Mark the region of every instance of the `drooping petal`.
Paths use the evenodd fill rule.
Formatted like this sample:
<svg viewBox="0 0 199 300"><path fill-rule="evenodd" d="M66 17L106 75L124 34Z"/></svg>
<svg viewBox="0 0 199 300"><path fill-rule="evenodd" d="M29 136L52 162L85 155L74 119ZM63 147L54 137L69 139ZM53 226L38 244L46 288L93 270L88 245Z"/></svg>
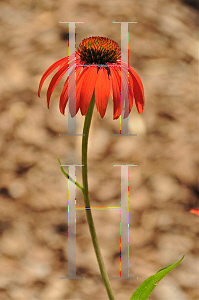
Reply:
<svg viewBox="0 0 199 300"><path fill-rule="evenodd" d="M69 78L68 76L63 87L62 92L60 96L59 106L60 112L64 115L66 105L68 101L68 82Z"/></svg>
<svg viewBox="0 0 199 300"><path fill-rule="evenodd" d="M68 69L68 64L67 67L63 67L55 74L51 80L50 84L47 91L47 107L49 108L50 97L51 97L53 91L63 76L67 71Z"/></svg>
<svg viewBox="0 0 199 300"><path fill-rule="evenodd" d="M100 67L99 71L98 71L96 83L95 88L95 96L96 106L101 118L103 118L105 114L108 102L109 96L110 85L108 76L106 68Z"/></svg>
<svg viewBox="0 0 199 300"><path fill-rule="evenodd" d="M59 82L68 69L69 67L69 63L68 63L64 65L53 77L48 88L47 93L47 105L49 109L50 96L51 98L52 93L57 85L58 85ZM71 62L70 66L72 67L75 63L75 61Z"/></svg>
<svg viewBox="0 0 199 300"><path fill-rule="evenodd" d="M40 97L40 92L42 87L45 80L50 74L52 72L59 66L64 63L67 63L68 61L68 57L65 57L59 60L49 67L45 73L43 75L40 81L38 92L38 96Z"/></svg>
<svg viewBox="0 0 199 300"><path fill-rule="evenodd" d="M79 55L78 53L74 53L73 54L72 54L69 56L63 58L59 60L50 66L43 75L40 81L38 92L38 96L40 97L40 92L42 87L45 80L50 74L52 72L58 67L62 65L66 64L70 61L68 60L74 59L74 54L75 54L76 58L79 59Z"/></svg>
<svg viewBox="0 0 199 300"><path fill-rule="evenodd" d="M122 87L128 91L128 100L125 96L125 107L124 118L127 118L129 115L132 109L133 105L134 94L133 91L133 81L130 75L129 74L129 65L124 61L120 59L119 62L120 62L122 67L121 68L121 74L123 74L123 80L121 80L121 84L124 86ZM126 94L124 95L127 96Z"/></svg>
<svg viewBox="0 0 199 300"><path fill-rule="evenodd" d="M132 73L135 77L140 87L141 91L144 97L144 90L142 82L139 76L135 70L130 66L129 67L129 68Z"/></svg>
<svg viewBox="0 0 199 300"><path fill-rule="evenodd" d="M75 84L76 92L76 115L80 107L80 97L77 97L77 86L78 86L77 84L79 80L80 76L81 75L83 71L81 70L83 69L81 65L81 67L77 67L76 70L76 86ZM73 116L71 113L72 117L73 117Z"/></svg>
<svg viewBox="0 0 199 300"><path fill-rule="evenodd" d="M190 209L190 212L199 216L199 209Z"/></svg>
<svg viewBox="0 0 199 300"><path fill-rule="evenodd" d="M90 103L91 97L92 97L96 82L97 76L97 66L91 66L93 65L84 68L88 68L83 80L80 93L80 108L82 115L85 115L88 109L88 107Z"/></svg>
<svg viewBox="0 0 199 300"><path fill-rule="evenodd" d="M77 99L76 95L76 91L77 81L79 80L79 76L83 66L79 67L78 66L80 63L79 55L80 54L76 53L76 62L75 73L74 71L72 72L71 70L70 76L68 76L66 83L65 81L65 85L63 88L62 93L60 97L60 110L62 114L64 114L66 105L67 105L68 99L69 98L69 111L72 117L74 117L77 113L79 109L79 98ZM75 108L74 103L76 103L76 109ZM70 93L70 87L72 92ZM70 96L72 97L70 99L69 95Z"/></svg>
<svg viewBox="0 0 199 300"><path fill-rule="evenodd" d="M70 74L69 79L69 97L70 95L69 104L69 110L72 117L74 117L77 113L79 109L79 98L77 101L76 92L76 86L77 80L82 69L82 67L76 67L75 72ZM71 88L71 93L70 91Z"/></svg>
<svg viewBox="0 0 199 300"><path fill-rule="evenodd" d="M120 60L121 66L121 87L123 87L124 92L123 94L121 89L121 110L123 110L123 103L125 100L125 108L124 115L124 119L128 117L130 112L132 108L133 103L133 99L130 99L133 97L130 97L128 81L128 64L122 60Z"/></svg>
<svg viewBox="0 0 199 300"><path fill-rule="evenodd" d="M109 87L110 91L110 95L113 101L113 94L112 83L111 76L109 76L109 84L110 82Z"/></svg>
<svg viewBox="0 0 199 300"><path fill-rule="evenodd" d="M65 62L61 64L60 64L56 72L56 73L59 72L60 69L64 66L65 66Z"/></svg>
<svg viewBox="0 0 199 300"><path fill-rule="evenodd" d="M133 88L135 100L136 106L139 113L140 115L143 112L144 108L144 91L143 87L142 82L139 76L132 67L129 66L129 73L133 81Z"/></svg>
<svg viewBox="0 0 199 300"><path fill-rule="evenodd" d="M76 101L77 105L76 103L76 109L78 106L78 110L80 106L80 97L81 89L84 78L85 75L86 77L86 73L88 70L88 68L84 67L81 73L78 74L76 82Z"/></svg>
<svg viewBox="0 0 199 300"><path fill-rule="evenodd" d="M127 99L128 101L128 66L127 68L124 64L123 66L123 61L119 60L120 67L116 67L116 69L118 72L120 77L121 83L121 112L123 111L124 105L124 101L125 103L125 108L127 108L126 106L128 102Z"/></svg>
<svg viewBox="0 0 199 300"><path fill-rule="evenodd" d="M128 81L128 95L129 99L128 97L129 101L129 112L125 110L125 112L124 117L128 117L128 116L130 113L132 109L133 105L134 94L133 91L133 81L130 75L129 74ZM126 105L125 103L125 107L126 109Z"/></svg>
<svg viewBox="0 0 199 300"><path fill-rule="evenodd" d="M69 94L69 81L71 81L71 86L70 84L71 90L71 94L72 98L69 101L69 110L72 117L74 117L79 109L79 105L76 100L76 111L74 108L74 103L75 99L74 95L76 86L76 80L74 80L75 73L76 71L76 78L78 78L80 72L82 68L83 67L73 67L73 69L71 71L69 76L68 76L63 88L60 98L59 106L60 110L61 113L64 114L66 105L67 105Z"/></svg>
<svg viewBox="0 0 199 300"><path fill-rule="evenodd" d="M61 64L60 65L58 68L56 74L65 64L66 66L66 62L64 62ZM76 65L78 65L80 61L79 58L77 58L78 55L76 53L76 61ZM74 53L69 56L72 60L75 59L75 53ZM74 61L70 61L72 62L72 67L73 66L75 62L75 61L73 62ZM71 62L69 65L69 70L70 68Z"/></svg>
<svg viewBox="0 0 199 300"><path fill-rule="evenodd" d="M121 114L121 105L120 98L121 82L121 78L118 73L114 68L116 68L113 66L111 67L109 67L109 69L111 73L111 78L113 94L113 100L114 112L113 119L118 119Z"/></svg>

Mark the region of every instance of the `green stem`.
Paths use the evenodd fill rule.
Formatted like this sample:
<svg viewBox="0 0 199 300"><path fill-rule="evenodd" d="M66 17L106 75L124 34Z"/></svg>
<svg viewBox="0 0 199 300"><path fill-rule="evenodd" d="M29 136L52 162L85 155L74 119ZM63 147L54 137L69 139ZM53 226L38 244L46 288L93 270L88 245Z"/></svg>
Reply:
<svg viewBox="0 0 199 300"><path fill-rule="evenodd" d="M94 248L99 266L101 274L103 280L110 300L114 300L114 298L107 272L102 257L95 229L91 211L90 206L90 201L88 191L87 158L88 138L92 115L95 102L95 97L94 92L87 112L85 118L84 126L83 130L82 147L82 165L83 165L82 169L83 191L85 205L86 209L86 213L90 231Z"/></svg>

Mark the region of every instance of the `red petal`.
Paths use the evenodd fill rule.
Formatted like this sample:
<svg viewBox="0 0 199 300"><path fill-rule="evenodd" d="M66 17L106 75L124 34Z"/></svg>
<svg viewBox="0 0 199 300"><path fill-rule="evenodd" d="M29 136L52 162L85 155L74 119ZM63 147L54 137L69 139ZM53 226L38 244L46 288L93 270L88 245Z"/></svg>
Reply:
<svg viewBox="0 0 199 300"><path fill-rule="evenodd" d="M67 60L70 58L66 57L64 58L63 58L59 60L49 67L45 73L43 75L40 81L38 92L38 96L40 97L40 92L43 84L45 80L49 75L52 72L60 65L69 61Z"/></svg>
<svg viewBox="0 0 199 300"><path fill-rule="evenodd" d="M43 84L45 80L50 74L52 72L59 66L60 66L59 69L61 68L61 64L63 66L69 62L69 60L73 60L75 57L75 55L77 59L79 59L79 55L75 52L69 56L63 58L59 60L49 67L45 73L43 75L40 81L38 92L38 96L40 97L40 92Z"/></svg>
<svg viewBox="0 0 199 300"><path fill-rule="evenodd" d="M84 68L88 68L83 80L80 93L80 108L82 115L85 115L87 113L88 107L90 103L91 97L92 97L96 82L97 76L97 66L90 66Z"/></svg>
<svg viewBox="0 0 199 300"><path fill-rule="evenodd" d="M106 68L100 67L100 70L98 71L96 83L95 88L95 98L97 109L102 119L104 117L106 110L108 102L109 96L110 84Z"/></svg>
<svg viewBox="0 0 199 300"><path fill-rule="evenodd" d="M76 109L78 105L78 110L80 106L80 99L81 87L84 79L85 73L86 71L87 73L87 67L84 67L81 73L79 74L81 75L78 75L76 83L76 104L77 102ZM82 68L81 66L80 68Z"/></svg>
<svg viewBox="0 0 199 300"><path fill-rule="evenodd" d="M199 209L190 209L190 212L194 214L199 215Z"/></svg>
<svg viewBox="0 0 199 300"><path fill-rule="evenodd" d="M129 113L129 108L128 91L128 66L124 61L120 61L121 67L122 68L118 68L119 70L120 75L121 79L121 111L123 111L124 103L125 101L125 109L124 118L128 117ZM123 94L122 92L123 89Z"/></svg>
<svg viewBox="0 0 199 300"><path fill-rule="evenodd" d="M47 93L47 105L49 109L50 96L51 97L53 91L58 84L61 79L66 72L69 68L69 63L66 64L58 71L57 72L53 77L48 88ZM72 67L75 63L75 59L74 61L70 63L70 67Z"/></svg>
<svg viewBox="0 0 199 300"><path fill-rule="evenodd" d="M144 91L143 87L142 82L139 76L132 67L129 66L129 73L133 81L134 86L133 88L135 99L136 106L139 113L141 114L143 112L144 108Z"/></svg>
<svg viewBox="0 0 199 300"><path fill-rule="evenodd" d="M76 80L74 80L75 70L76 72L76 78L78 78L80 72L82 68L83 67L76 67L76 70L74 67L71 71L70 76L68 76L63 88L60 98L60 104L59 102L60 111L63 115L64 114L66 105L67 105L69 93L69 80L73 80L70 82L72 83L71 88L75 93L76 84ZM74 95L72 92L72 98L69 102L69 110L72 117L74 117L79 109L79 105L78 104L76 100L76 112L74 111L73 106L74 103L73 103L75 99L74 100ZM71 100L73 102L70 104Z"/></svg>
<svg viewBox="0 0 199 300"><path fill-rule="evenodd" d="M69 83L71 80L71 86L70 84L71 90L71 97L69 101L69 110L72 117L74 117L77 113L79 109L79 98L77 101L76 92L76 86L77 80L82 69L82 67L76 67L76 72L71 72L71 76L69 76Z"/></svg>
<svg viewBox="0 0 199 300"><path fill-rule="evenodd" d="M63 87L62 92L60 96L59 106L60 112L64 115L66 105L68 101L68 82L69 78L68 76Z"/></svg>
<svg viewBox="0 0 199 300"><path fill-rule="evenodd" d="M123 102L125 99L125 107L124 118L126 118L128 117L133 105L133 88L132 90L133 85L128 84L129 78L131 79L128 74L129 74L128 68L128 64L122 60L119 60L121 64L121 74L123 74L123 81L121 77L121 85L122 85L124 89L128 91L128 92L127 96L125 93L125 97L123 101L121 101L121 110L123 110ZM122 92L121 94L121 99L122 97Z"/></svg>
<svg viewBox="0 0 199 300"><path fill-rule="evenodd" d="M126 100L125 97L125 92L123 96L123 98L121 93L122 85L123 87L124 92L126 87L127 90L127 84L125 88L125 78L122 82L121 73L121 67L117 67L115 66L113 70L116 71L115 73L118 79L119 79L120 87L120 96L121 94L120 98L121 110L121 113L124 107L124 100ZM118 76L119 74L119 78Z"/></svg>
<svg viewBox="0 0 199 300"><path fill-rule="evenodd" d="M113 93L112 84L111 75L109 78L109 84L110 82L109 87L110 91L110 95L113 101Z"/></svg>
<svg viewBox="0 0 199 300"><path fill-rule="evenodd" d="M130 75L128 78L129 79L128 88L129 105L129 113L129 115L131 111L133 106L134 93L133 92L133 81ZM125 115L128 114L128 111L127 113L125 109Z"/></svg>
<svg viewBox="0 0 199 300"><path fill-rule="evenodd" d="M81 96L77 97L77 91L78 91L77 89L79 80L82 78L80 77L83 71L82 68L83 70L82 66L78 67L77 66L76 73L76 113L77 113L80 107L80 97Z"/></svg>
<svg viewBox="0 0 199 300"><path fill-rule="evenodd" d="M120 100L121 82L121 78L118 73L115 69L115 67L109 67L109 69L111 73L111 78L113 93L113 98L114 110L114 114L113 119L118 119L121 114L121 104Z"/></svg>
<svg viewBox="0 0 199 300"><path fill-rule="evenodd" d="M64 66L65 66L66 63L65 62L61 64L60 64L56 72L56 73Z"/></svg>
<svg viewBox="0 0 199 300"><path fill-rule="evenodd" d="M53 77L48 88L47 93L47 106L49 109L49 104L51 95L53 91L61 79L68 69L68 62L67 65L61 68Z"/></svg>

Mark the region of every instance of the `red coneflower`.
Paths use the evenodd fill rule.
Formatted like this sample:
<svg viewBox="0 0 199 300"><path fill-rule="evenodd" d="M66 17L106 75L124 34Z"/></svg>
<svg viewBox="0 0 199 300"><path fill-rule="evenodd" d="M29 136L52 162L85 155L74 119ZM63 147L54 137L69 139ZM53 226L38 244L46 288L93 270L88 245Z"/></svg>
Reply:
<svg viewBox="0 0 199 300"><path fill-rule="evenodd" d="M82 116L86 114L94 91L97 110L102 118L104 117L106 110L109 96L109 92L113 101L114 109L113 119L118 119L124 106L124 102L129 104L125 106L124 118L128 117L133 105L133 99L134 99L139 113L142 113L144 109L144 91L141 79L132 67L128 66L121 58L121 52L117 43L105 37L91 37L83 40L76 52L70 56L70 67L69 64L69 57L62 58L49 67L47 71L43 75L41 79L38 92L38 96L40 97L41 88L45 80L50 74L54 70L59 67L56 73L53 77L47 91L47 105L49 109L50 98L53 91L65 73L71 68L70 76L68 76L64 85L60 98L59 108L61 113L64 114L65 108L68 101L68 97L69 85L72 89L69 97L73 98L74 92L76 88L76 101L75 106L73 105L74 101L69 100L69 110L72 117L74 117L80 108ZM122 82L123 88L128 89L128 99L120 99L121 89L121 70L124 74ZM126 77L128 73L122 70L128 70L130 76ZM120 68L122 64L124 68ZM76 59L76 66L75 63L75 57Z"/></svg>

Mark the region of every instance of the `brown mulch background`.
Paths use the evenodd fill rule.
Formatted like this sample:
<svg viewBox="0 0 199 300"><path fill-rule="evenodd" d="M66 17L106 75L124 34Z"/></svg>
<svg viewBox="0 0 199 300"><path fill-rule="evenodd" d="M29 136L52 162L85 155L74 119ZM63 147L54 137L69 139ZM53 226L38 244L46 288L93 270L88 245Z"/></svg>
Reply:
<svg viewBox="0 0 199 300"><path fill-rule="evenodd" d="M111 278L119 275L119 226L120 216L118 211L94 211L93 215L103 255L116 299L128 300L141 282L164 266L178 260L185 254L183 262L158 284L149 299L154 300L180 300L199 299L198 290L198 216L189 213L190 208L197 207L198 185L198 111L198 98L197 81L198 77L197 28L197 1L120 1L108 0L38 1L0 1L0 32L1 40L0 55L1 59L0 88L0 163L1 169L0 192L0 226L1 230L0 249L0 299L40 299L67 300L108 299L99 272L86 220L85 211L77 211L77 274L87 278L83 280L60 280L59 276L67 276L67 212L68 184L58 165L57 156L66 164L81 164L81 137L60 137L59 133L67 133L67 117L61 115L58 108L58 102L64 81L54 90L49 111L46 107L46 92L50 79L43 86L41 100L36 96L40 78L46 69L57 60L67 55L68 37L68 24L59 24L59 21L86 21L76 25L77 46L85 38L91 36L104 36L112 39L120 44L120 24L113 24L112 21L137 21L138 23L129 25L129 62L139 74L144 84L146 99L145 111L140 116L134 106L129 119L130 133L138 133L138 137L119 137L111 135L119 132L120 125L119 120L113 122L113 107L110 100L105 118L101 119L95 108L89 142L89 184L92 206L120 206L120 168L111 164L137 164L136 168L129 168L130 227L129 276L138 276L139 280L115 280ZM77 121L77 132L81 134L84 118L78 112ZM77 189L77 206L83 206L83 197ZM77 168L77 181L81 182L81 168Z"/></svg>

